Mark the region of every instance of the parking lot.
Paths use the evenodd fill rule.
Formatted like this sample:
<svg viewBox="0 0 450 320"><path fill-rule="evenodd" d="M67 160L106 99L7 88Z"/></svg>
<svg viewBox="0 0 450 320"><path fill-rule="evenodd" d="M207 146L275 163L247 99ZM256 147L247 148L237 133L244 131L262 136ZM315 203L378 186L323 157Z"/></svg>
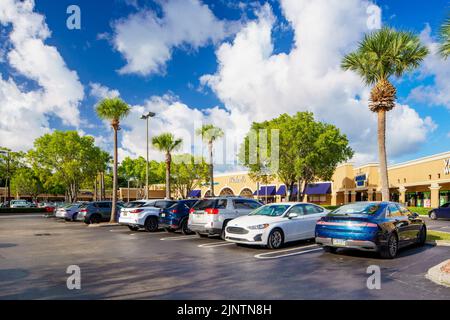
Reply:
<svg viewBox="0 0 450 320"><path fill-rule="evenodd" d="M237 246L217 239L161 232L149 233L141 231L133 232L125 227L88 227L84 224L57 221L40 216L25 215L21 216L0 217L0 299L258 299L450 299L450 289L435 284L423 277L428 269L450 257L450 247L437 247L429 245L402 250L395 260L381 260L376 254L353 251L341 251L337 254L326 254L312 242L304 241L292 244L275 251L259 248ZM66 270L69 265L78 265L81 269L81 290L68 290L66 286L67 277ZM381 289L369 290L366 285L369 265L378 265L381 269ZM427 221L429 228L442 231L450 231L450 221Z"/></svg>

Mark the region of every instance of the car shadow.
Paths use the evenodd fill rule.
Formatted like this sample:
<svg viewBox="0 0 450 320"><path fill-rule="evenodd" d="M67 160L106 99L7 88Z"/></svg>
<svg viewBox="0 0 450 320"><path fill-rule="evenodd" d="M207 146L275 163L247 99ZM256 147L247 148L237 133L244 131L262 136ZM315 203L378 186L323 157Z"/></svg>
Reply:
<svg viewBox="0 0 450 320"><path fill-rule="evenodd" d="M351 257L369 258L376 259L382 259L378 252L363 251L354 249L340 248L336 254L339 255ZM433 248L436 246L427 244L423 246L413 245L406 247L401 248L398 252L397 258L412 256Z"/></svg>
<svg viewBox="0 0 450 320"><path fill-rule="evenodd" d="M17 244L11 243L0 243L0 249L3 248L8 248L17 246Z"/></svg>

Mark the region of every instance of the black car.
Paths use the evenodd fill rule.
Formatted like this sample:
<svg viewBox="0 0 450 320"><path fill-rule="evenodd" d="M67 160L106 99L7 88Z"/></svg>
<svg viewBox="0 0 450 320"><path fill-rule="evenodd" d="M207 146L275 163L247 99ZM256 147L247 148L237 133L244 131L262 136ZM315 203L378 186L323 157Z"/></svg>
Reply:
<svg viewBox="0 0 450 320"><path fill-rule="evenodd" d="M162 209L159 215L159 227L164 229L169 232L173 232L180 229L183 234L189 234L193 233L189 230L188 225L189 212L190 210L198 200L194 199L190 199L188 200L182 200L178 201L170 207Z"/></svg>
<svg viewBox="0 0 450 320"><path fill-rule="evenodd" d="M440 208L432 209L429 213L429 217L433 220L435 220L439 218L445 218L450 219L450 202L448 202L439 207Z"/></svg>
<svg viewBox="0 0 450 320"><path fill-rule="evenodd" d="M397 203L391 202L359 202L343 206L328 214L317 222L316 227L316 243L322 246L325 251L333 253L339 248L348 248L369 251L379 252L383 258L393 258L397 255L399 248L413 244L424 245L427 237L427 229L424 221L420 218L418 214L410 211L405 207Z"/></svg>

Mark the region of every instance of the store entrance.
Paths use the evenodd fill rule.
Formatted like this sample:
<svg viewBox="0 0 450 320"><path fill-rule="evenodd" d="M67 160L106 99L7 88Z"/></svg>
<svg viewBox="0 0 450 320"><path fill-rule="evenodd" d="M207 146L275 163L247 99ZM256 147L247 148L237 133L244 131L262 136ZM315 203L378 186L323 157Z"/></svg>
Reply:
<svg viewBox="0 0 450 320"><path fill-rule="evenodd" d="M359 191L357 192L356 193L356 202L367 201L368 201L368 195L367 191Z"/></svg>

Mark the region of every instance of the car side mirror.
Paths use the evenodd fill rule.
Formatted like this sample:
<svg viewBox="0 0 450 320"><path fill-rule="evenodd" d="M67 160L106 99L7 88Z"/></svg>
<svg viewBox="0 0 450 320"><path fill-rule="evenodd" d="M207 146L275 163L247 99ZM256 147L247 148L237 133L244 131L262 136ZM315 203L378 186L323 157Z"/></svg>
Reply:
<svg viewBox="0 0 450 320"><path fill-rule="evenodd" d="M413 218L418 218L419 216L419 214L415 212L413 212L412 215Z"/></svg>
<svg viewBox="0 0 450 320"><path fill-rule="evenodd" d="M291 219L295 218L299 216L297 213L289 213L288 216L289 219Z"/></svg>

